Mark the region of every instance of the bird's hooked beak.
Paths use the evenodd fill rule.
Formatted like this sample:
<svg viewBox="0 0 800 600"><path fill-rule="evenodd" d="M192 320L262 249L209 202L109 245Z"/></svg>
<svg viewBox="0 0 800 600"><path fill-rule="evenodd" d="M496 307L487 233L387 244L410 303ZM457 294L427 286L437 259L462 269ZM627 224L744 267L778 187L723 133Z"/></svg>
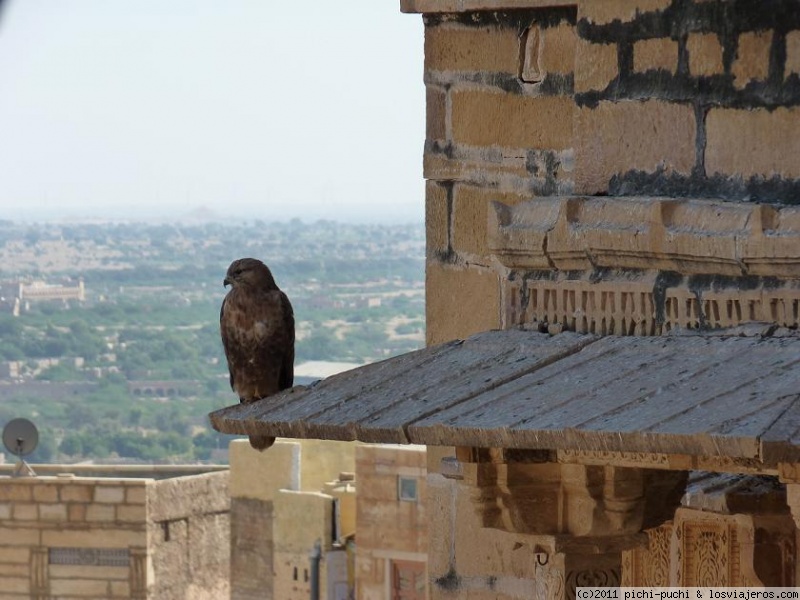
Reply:
<svg viewBox="0 0 800 600"><path fill-rule="evenodd" d="M232 285L232 280L228 277L226 276L223 282L223 286L225 289L228 285Z"/></svg>

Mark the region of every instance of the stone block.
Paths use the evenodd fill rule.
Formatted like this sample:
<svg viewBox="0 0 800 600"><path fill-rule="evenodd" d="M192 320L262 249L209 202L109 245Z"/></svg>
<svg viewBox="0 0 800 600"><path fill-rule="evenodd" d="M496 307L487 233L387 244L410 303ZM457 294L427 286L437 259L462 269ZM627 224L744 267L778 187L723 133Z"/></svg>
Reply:
<svg viewBox="0 0 800 600"><path fill-rule="evenodd" d="M59 499L58 494L58 486L50 484L40 484L32 487L33 500L37 502L58 502Z"/></svg>
<svg viewBox="0 0 800 600"><path fill-rule="evenodd" d="M692 76L709 76L723 73L723 49L718 36L712 33L689 33L687 40L687 47L689 62L689 71Z"/></svg>
<svg viewBox="0 0 800 600"><path fill-rule="evenodd" d="M14 520L21 521L33 521L38 520L38 504L33 504L15 503L13 506L12 517Z"/></svg>
<svg viewBox="0 0 800 600"><path fill-rule="evenodd" d="M67 504L52 503L54 504L47 503L39 504L39 518L44 521L54 521L61 522L67 520Z"/></svg>
<svg viewBox="0 0 800 600"><path fill-rule="evenodd" d="M13 564L28 564L30 560L30 550L27 548L13 548L3 546L5 547L0 547L0 563Z"/></svg>
<svg viewBox="0 0 800 600"><path fill-rule="evenodd" d="M565 23L556 26L541 30L541 46L539 56L539 63L541 70L545 73L554 73L567 74L572 73L575 67L575 61L577 38L575 27Z"/></svg>
<svg viewBox="0 0 800 600"><path fill-rule="evenodd" d="M50 594L55 597L85 597L104 598L108 596L109 588L109 582L101 580L83 579L51 579L49 581L49 586Z"/></svg>
<svg viewBox="0 0 800 600"><path fill-rule="evenodd" d="M0 478L0 502L7 501L19 502L20 501L30 501L32 498L32 486L29 484L24 484L13 482L9 480L4 481Z"/></svg>
<svg viewBox="0 0 800 600"><path fill-rule="evenodd" d="M426 269L426 301L427 343L430 345L468 336L476 332L500 328L500 288L497 274L492 269L475 267L442 265L429 262Z"/></svg>
<svg viewBox="0 0 800 600"><path fill-rule="evenodd" d="M121 503L125 501L125 488L120 486L115 486L97 485L95 488L94 501L100 503Z"/></svg>
<svg viewBox="0 0 800 600"><path fill-rule="evenodd" d="M30 590L30 582L28 577L0 576L0 589L4 593L14 594L12 593L28 594Z"/></svg>
<svg viewBox="0 0 800 600"><path fill-rule="evenodd" d="M143 522L146 518L146 511L144 505L120 505L116 507L116 520L123 522Z"/></svg>
<svg viewBox="0 0 800 600"><path fill-rule="evenodd" d="M570 97L535 97L476 91L451 92L453 140L457 142L474 146L562 150L572 146L572 118L574 103Z"/></svg>
<svg viewBox="0 0 800 600"><path fill-rule="evenodd" d="M115 506L104 504L94 504L88 506L86 510L86 521L91 522L111 522L115 521Z"/></svg>
<svg viewBox="0 0 800 600"><path fill-rule="evenodd" d="M0 524L0 538L5 546L34 546L40 544L40 530L26 527L5 527Z"/></svg>
<svg viewBox="0 0 800 600"><path fill-rule="evenodd" d="M485 71L517 74L519 67L519 41L517 31L511 28L487 27L465 27L447 25L441 26L425 27L425 71Z"/></svg>
<svg viewBox="0 0 800 600"><path fill-rule="evenodd" d="M146 495L147 489L145 485L137 486L136 487L126 486L125 495L125 502L128 504L145 504L146 500Z"/></svg>
<svg viewBox="0 0 800 600"><path fill-rule="evenodd" d="M68 504L68 520L72 522L78 522L86 520L86 505L80 504Z"/></svg>
<svg viewBox="0 0 800 600"><path fill-rule="evenodd" d="M426 139L431 140L442 140L446 139L447 124L447 92L440 88L430 85L426 85Z"/></svg>
<svg viewBox="0 0 800 600"><path fill-rule="evenodd" d="M450 214L448 207L448 192L446 187L434 181L427 180L426 185L426 208L425 213L426 235L426 255L430 261L437 255L447 252L449 244Z"/></svg>
<svg viewBox="0 0 800 600"><path fill-rule="evenodd" d="M650 173L659 169L689 175L695 162L695 119L692 107L653 100L643 101L601 102L596 109L583 108L578 111L576 131L581 136L577 143L575 183L577 193L591 195L607 191L609 182L613 176L636 170Z"/></svg>
<svg viewBox="0 0 800 600"><path fill-rule="evenodd" d="M579 93L594 90L604 90L612 80L618 76L618 52L616 44L598 44L579 38L576 47L575 76L575 92Z"/></svg>
<svg viewBox="0 0 800 600"><path fill-rule="evenodd" d="M586 19L592 23L597 25L610 23L616 20L624 22L631 21L638 15L644 13L663 10L671 4L671 0L583 0L578 1L578 19Z"/></svg>
<svg viewBox="0 0 800 600"><path fill-rule="evenodd" d="M60 490L60 497L62 502L90 502L93 500L94 490L94 485L88 484L71 484L62 486Z"/></svg>
<svg viewBox="0 0 800 600"><path fill-rule="evenodd" d="M785 40L786 48L785 76L788 76L793 73L800 75L800 30L787 32Z"/></svg>
<svg viewBox="0 0 800 600"><path fill-rule="evenodd" d="M104 529L101 536L96 530L45 530L41 532L41 545L47 546L64 547L111 548L147 547L147 533L144 527L140 529Z"/></svg>
<svg viewBox="0 0 800 600"><path fill-rule="evenodd" d="M731 71L734 78L734 85L739 88L744 88L751 80L764 80L768 77L770 48L773 35L771 31L742 32L739 37L736 58L733 63Z"/></svg>
<svg viewBox="0 0 800 600"><path fill-rule="evenodd" d="M657 38L641 40L634 43L633 55L634 61L634 70L638 72L645 72L649 70L665 70L671 73L675 72L677 66L678 52L678 45L676 41L665 37L663 38Z"/></svg>
<svg viewBox="0 0 800 600"><path fill-rule="evenodd" d="M11 518L11 503L0 503L0 521L7 520Z"/></svg>
<svg viewBox="0 0 800 600"><path fill-rule="evenodd" d="M125 581L110 581L110 592L112 598L130 598L130 586L129 582Z"/></svg>
<svg viewBox="0 0 800 600"><path fill-rule="evenodd" d="M499 201L509 205L514 205L526 199L524 195L513 193L504 193L488 190L482 187L460 184L456 184L454 188L452 244L453 249L459 254L463 253L475 255L483 258L488 261L487 231L488 213L490 201Z"/></svg>
<svg viewBox="0 0 800 600"><path fill-rule="evenodd" d="M0 577L8 576L13 577L27 577L29 574L29 565L9 564L4 564L0 563Z"/></svg>
<svg viewBox="0 0 800 600"><path fill-rule="evenodd" d="M800 139L800 108L780 108L771 111L764 109L743 110L714 108L709 112L706 119L707 141L705 160L706 172L710 175L717 173L733 176L739 175L745 178L756 175L767 177L776 175L788 178L800 178L800 164L797 160L798 139Z"/></svg>

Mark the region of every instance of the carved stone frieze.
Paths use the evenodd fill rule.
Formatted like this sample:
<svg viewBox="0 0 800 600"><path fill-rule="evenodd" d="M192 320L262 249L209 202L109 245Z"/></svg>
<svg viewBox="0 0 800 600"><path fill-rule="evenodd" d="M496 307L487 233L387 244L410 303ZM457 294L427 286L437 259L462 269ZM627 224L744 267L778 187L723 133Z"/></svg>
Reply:
<svg viewBox="0 0 800 600"><path fill-rule="evenodd" d="M800 279L800 259L795 250L800 239L800 207L784 207L692 199L611 197L542 197L512 207L495 201L489 209L489 247L506 267L568 271L602 269L637 269L734 276L752 275Z"/></svg>
<svg viewBox="0 0 800 600"><path fill-rule="evenodd" d="M673 330L718 329L734 327L746 322L757 321L773 323L783 327L796 327L800 322L800 288L793 284L776 287L774 283L762 283L751 289L741 289L738 283L717 287L709 283L708 290L689 286L689 282L679 278L671 282L664 282L652 273L627 274L594 282L590 277L575 279L542 279L513 276L503 281L504 327L558 324L560 328L571 331L604 335L660 335Z"/></svg>

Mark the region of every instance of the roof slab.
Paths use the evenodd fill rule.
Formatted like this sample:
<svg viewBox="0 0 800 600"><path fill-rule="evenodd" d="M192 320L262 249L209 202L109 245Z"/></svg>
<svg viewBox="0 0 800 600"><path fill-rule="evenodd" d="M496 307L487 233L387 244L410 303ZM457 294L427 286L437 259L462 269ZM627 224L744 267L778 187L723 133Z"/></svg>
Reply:
<svg viewBox="0 0 800 600"><path fill-rule="evenodd" d="M800 461L800 336L779 337L711 335L677 335L657 337L602 337L565 332L554 336L530 331L508 330L486 332L347 371L307 387L299 386L251 404L235 405L210 413L212 427L225 433L389 443L588 451L641 452L750 459L771 463Z"/></svg>

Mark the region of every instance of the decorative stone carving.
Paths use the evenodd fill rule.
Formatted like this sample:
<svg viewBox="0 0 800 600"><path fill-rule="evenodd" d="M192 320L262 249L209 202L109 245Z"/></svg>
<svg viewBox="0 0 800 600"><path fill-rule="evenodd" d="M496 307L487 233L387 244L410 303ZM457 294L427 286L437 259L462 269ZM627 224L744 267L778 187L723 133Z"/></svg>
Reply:
<svg viewBox="0 0 800 600"><path fill-rule="evenodd" d="M513 268L585 271L597 268L671 271L690 274L707 274L733 276L752 275L789 278L800 278L800 259L795 250L800 241L797 224L800 220L800 208L767 206L706 200L684 199L600 197L541 197L511 207L495 201L489 209L489 246L504 265Z"/></svg>
<svg viewBox="0 0 800 600"><path fill-rule="evenodd" d="M738 285L702 290L698 288L689 289L688 280L678 277L668 285L652 273L625 273L616 277L612 274L602 281L594 282L588 276L575 280L559 278L537 279L513 276L503 281L505 327L558 324L565 330L604 335L659 335L675 329L713 329L734 327L748 321L763 321L786 327L796 327L800 322L800 290L789 285L774 287L774 282L747 290L738 289Z"/></svg>

